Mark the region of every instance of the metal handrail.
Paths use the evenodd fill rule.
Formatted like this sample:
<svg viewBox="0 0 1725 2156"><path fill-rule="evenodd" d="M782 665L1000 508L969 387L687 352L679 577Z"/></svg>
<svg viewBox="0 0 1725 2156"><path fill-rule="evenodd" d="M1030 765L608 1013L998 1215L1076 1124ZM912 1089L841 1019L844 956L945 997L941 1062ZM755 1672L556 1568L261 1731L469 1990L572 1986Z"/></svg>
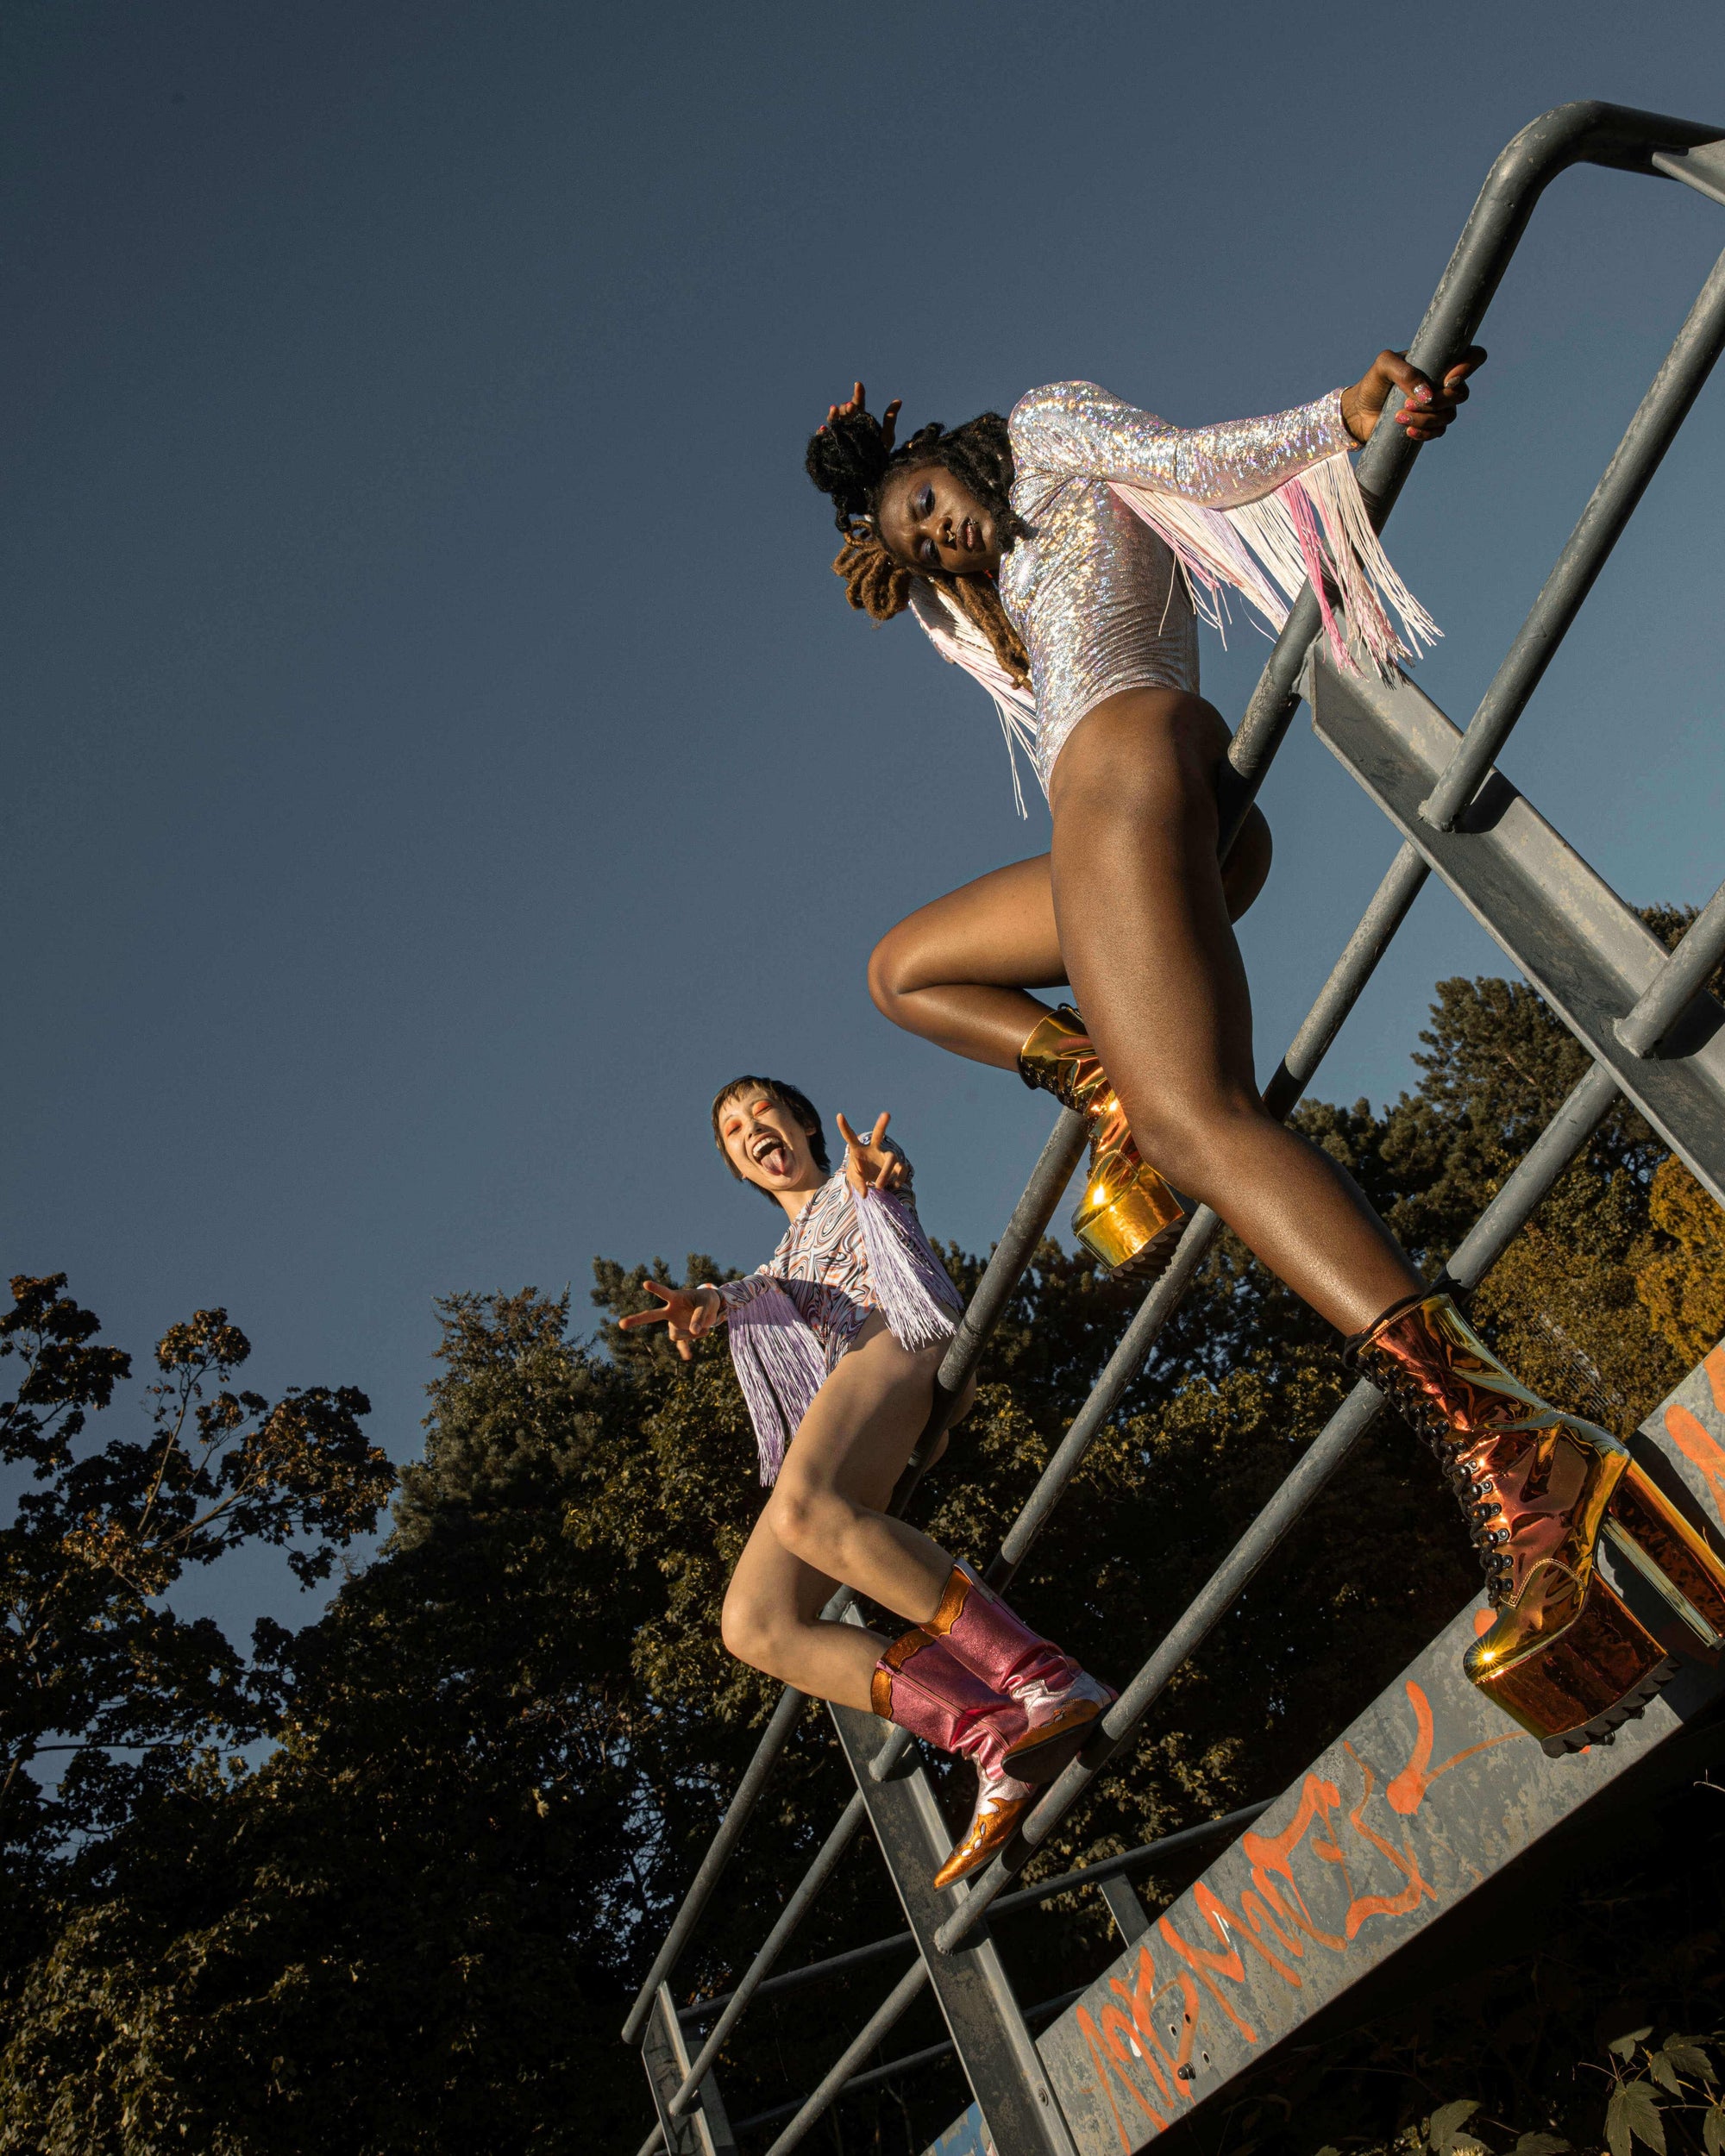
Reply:
<svg viewBox="0 0 1725 2156"><path fill-rule="evenodd" d="M1486 776L1725 342L1725 256L1722 256L1444 774L1420 812L1435 829L1450 829ZM1471 341L1544 187L1571 164L1586 161L1680 179L1716 194L1712 165L1697 157L1691 174L1680 154L1725 142L1725 130L1590 100L1556 109L1520 132L1494 164L1408 353L1413 363L1438 376ZM1106 1717L1100 1735L1044 1794L1012 1846L969 1887L934 1944L950 1952L994 1916L1147 1859L1162 1844L1008 1896L1001 1890L1142 1717L1346 1457L1383 1403L1371 1386L1358 1386ZM1214 1213L1198 1208L1165 1275L1145 1299L989 1567L991 1584L1010 1580L1220 1230ZM1279 1118L1291 1112L1431 872L1418 844L1404 843L1264 1094ZM1618 1096L1618 1083L1603 1064L1593 1065L1451 1258L1442 1281L1464 1291L1495 1261ZM1298 705L1300 680L1320 624L1310 589L1296 601L1234 736L1224 781L1223 851L1230 846ZM1653 1054L1725 954L1725 888L1722 887L1615 1031L1633 1054ZM750 1999L915 1944L908 1933L769 1980L765 1972L850 1838L836 1828L816 1865L834 1852L819 1880L806 1877L737 1992L678 2096L685 2099ZM927 1971L920 1962L901 1980L768 2153L784 2156L841 2090L944 2053L943 2046L862 2076L845 2077L919 1993ZM758 1752L630 2019L637 2034L656 1981L674 1961L712 1890L721 1840L758 1795ZM1359 480L1380 528L1411 470L1419 447L1383 425L1358 460ZM908 1496L942 1417L942 1392L963 1385L943 1363L934 1415L895 1500ZM1023 1264L997 1290L983 1338L1019 1282ZM883 1775L905 1748L902 1735L873 1764ZM682 2011L691 2020L722 2007L712 2000ZM993 1262L964 1323L969 1326L994 1271ZM1075 1117L1070 1147L1075 1161L1083 1133ZM1057 1125L1038 1172L1063 1135ZM1057 1188L1035 1230L1045 1228Z"/></svg>

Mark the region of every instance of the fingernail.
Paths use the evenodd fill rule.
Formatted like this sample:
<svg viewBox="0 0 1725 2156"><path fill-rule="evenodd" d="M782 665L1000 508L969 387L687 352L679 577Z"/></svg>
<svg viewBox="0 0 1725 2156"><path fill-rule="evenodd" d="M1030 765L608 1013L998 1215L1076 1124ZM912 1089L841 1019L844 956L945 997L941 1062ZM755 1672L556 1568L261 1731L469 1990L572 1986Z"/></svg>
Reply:
<svg viewBox="0 0 1725 2156"><path fill-rule="evenodd" d="M1430 401L1433 392L1428 385L1421 385L1414 392L1415 398L1421 403L1427 403Z"/></svg>

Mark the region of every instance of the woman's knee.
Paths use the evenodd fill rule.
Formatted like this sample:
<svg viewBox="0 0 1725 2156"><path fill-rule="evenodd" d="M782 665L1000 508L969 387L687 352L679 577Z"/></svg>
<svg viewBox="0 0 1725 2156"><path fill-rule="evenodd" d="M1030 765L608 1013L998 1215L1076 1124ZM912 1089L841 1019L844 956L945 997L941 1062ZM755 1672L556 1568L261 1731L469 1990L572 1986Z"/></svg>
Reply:
<svg viewBox="0 0 1725 2156"><path fill-rule="evenodd" d="M1206 1202L1225 1181L1233 1159L1240 1152L1243 1135L1268 1118L1258 1094L1227 1087L1191 1092L1171 1087L1159 1090L1154 1101L1132 1113L1132 1132L1143 1156L1179 1189Z"/></svg>
<svg viewBox="0 0 1725 2156"><path fill-rule="evenodd" d="M728 1654L750 1666L768 1670L775 1658L774 1651L783 1629L773 1613L734 1584L724 1598L721 1612L721 1638Z"/></svg>
<svg viewBox="0 0 1725 2156"><path fill-rule="evenodd" d="M766 1518L776 1541L788 1554L819 1567L830 1557L836 1532L840 1529L848 1509L829 1491L782 1472L767 1507Z"/></svg>
<svg viewBox="0 0 1725 2156"><path fill-rule="evenodd" d="M870 998L883 1015L897 1024L904 1024L902 999L916 987L911 970L913 939L907 923L900 923L881 938L871 953L868 965L867 981Z"/></svg>

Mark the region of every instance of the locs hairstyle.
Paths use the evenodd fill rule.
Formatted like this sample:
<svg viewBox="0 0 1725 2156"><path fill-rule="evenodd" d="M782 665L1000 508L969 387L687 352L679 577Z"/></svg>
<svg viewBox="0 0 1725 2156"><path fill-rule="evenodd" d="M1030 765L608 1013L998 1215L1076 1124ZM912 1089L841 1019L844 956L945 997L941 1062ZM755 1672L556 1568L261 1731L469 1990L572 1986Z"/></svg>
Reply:
<svg viewBox="0 0 1725 2156"><path fill-rule="evenodd" d="M733 1178L747 1183L749 1180L740 1173L725 1148L720 1125L720 1111L730 1100L744 1092L753 1092L775 1100L787 1110L807 1134L813 1159L823 1172L831 1172L821 1116L801 1090L786 1082L753 1075L744 1075L726 1084L714 1097L711 1113L715 1141ZM771 1192L763 1190L761 1194L774 1203Z"/></svg>
<svg viewBox="0 0 1725 2156"><path fill-rule="evenodd" d="M879 622L889 619L907 608L912 580L918 576L939 587L988 639L1001 665L1016 682L1027 686L1030 674L1025 647L1007 616L992 579L983 574L955 575L939 567L906 566L894 557L879 536L878 515L882 492L894 475L935 464L952 473L990 512L1003 548L1031 533L1009 505L1014 469L1006 419L987 411L949 433L938 422L923 427L895 449L888 448L880 422L867 411L839 412L810 438L805 466L814 485L835 502L835 522L846 541L831 567L845 582L850 605Z"/></svg>

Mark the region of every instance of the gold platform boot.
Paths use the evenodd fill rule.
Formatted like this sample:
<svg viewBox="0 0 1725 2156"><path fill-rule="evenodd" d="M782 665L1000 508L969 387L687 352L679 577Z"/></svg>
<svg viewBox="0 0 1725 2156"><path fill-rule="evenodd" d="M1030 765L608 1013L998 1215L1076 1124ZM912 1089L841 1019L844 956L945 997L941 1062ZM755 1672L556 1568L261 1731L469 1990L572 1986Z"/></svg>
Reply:
<svg viewBox="0 0 1725 2156"><path fill-rule="evenodd" d="M1019 1052L1019 1070L1026 1085L1046 1092L1085 1117L1090 1133L1090 1163L1083 1197L1071 1219L1076 1238L1113 1272L1151 1278L1166 1263L1187 1216L1163 1177L1140 1156L1113 1087L1076 1011L1063 1005L1040 1020Z"/></svg>
<svg viewBox="0 0 1725 2156"><path fill-rule="evenodd" d="M1677 1645L1710 1660L1725 1636L1725 1564L1610 1432L1547 1404L1516 1380L1477 1338L1447 1294L1423 1294L1398 1303L1346 1346L1348 1365L1392 1397L1442 1463L1479 1550L1496 1620L1465 1656L1467 1677L1556 1757L1603 1739L1645 1706L1678 1667L1667 1650ZM1597 1569L1595 1557L1602 1538L1657 1591L1667 1615L1657 1638L1634 1615Z"/></svg>

